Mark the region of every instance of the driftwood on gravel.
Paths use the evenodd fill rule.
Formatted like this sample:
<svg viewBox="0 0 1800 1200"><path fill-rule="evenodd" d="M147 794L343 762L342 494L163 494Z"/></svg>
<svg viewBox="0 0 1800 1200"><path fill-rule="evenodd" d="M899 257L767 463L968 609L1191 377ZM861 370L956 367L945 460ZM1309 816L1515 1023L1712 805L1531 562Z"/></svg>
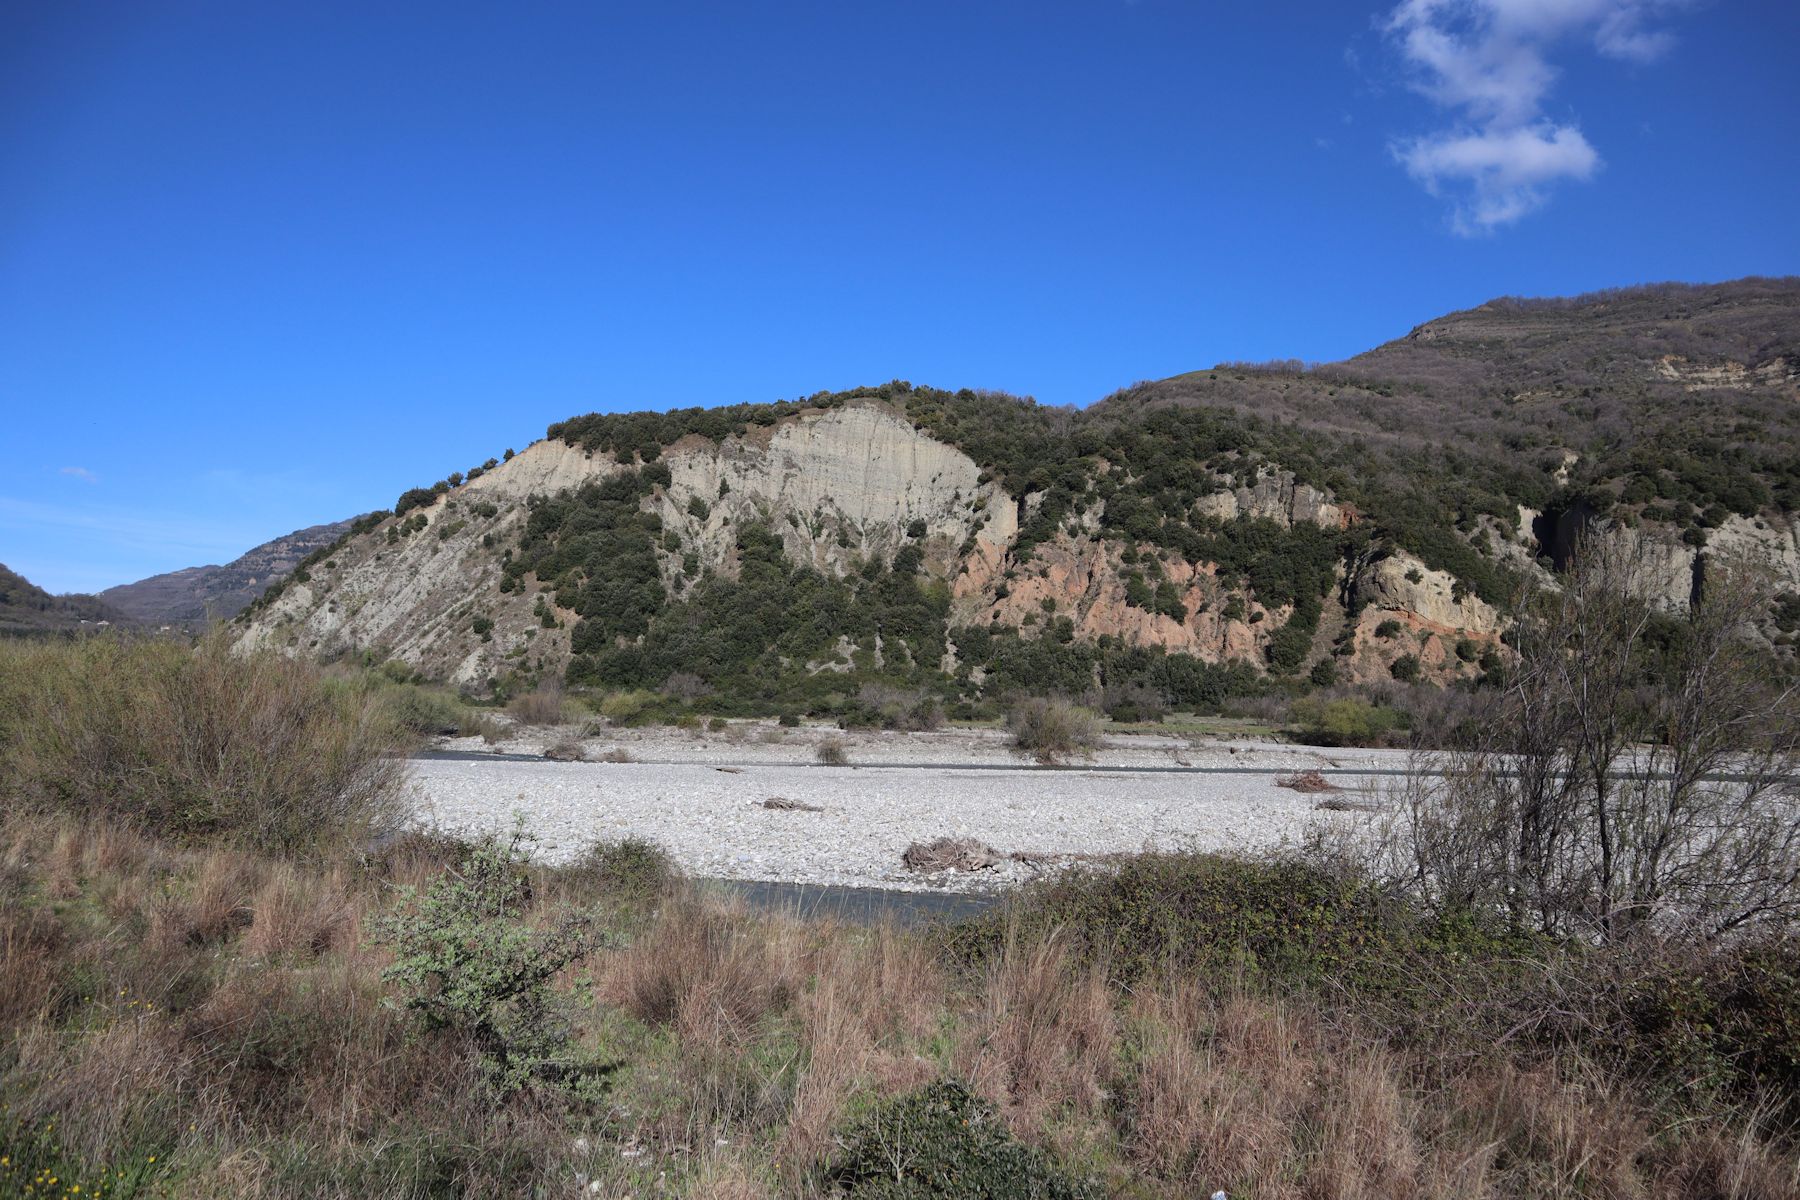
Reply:
<svg viewBox="0 0 1800 1200"><path fill-rule="evenodd" d="M1287 788L1303 794L1334 793L1342 790L1329 782L1317 769L1278 777L1274 781L1277 787Z"/></svg>
<svg viewBox="0 0 1800 1200"><path fill-rule="evenodd" d="M777 796L760 801L761 807L772 810L787 811L821 812L825 810L821 806Z"/></svg>
<svg viewBox="0 0 1800 1200"><path fill-rule="evenodd" d="M923 872L937 872L949 870L970 871L985 869L997 865L1004 858L999 852L976 839L941 837L928 842L914 842L903 852L902 861L906 869Z"/></svg>

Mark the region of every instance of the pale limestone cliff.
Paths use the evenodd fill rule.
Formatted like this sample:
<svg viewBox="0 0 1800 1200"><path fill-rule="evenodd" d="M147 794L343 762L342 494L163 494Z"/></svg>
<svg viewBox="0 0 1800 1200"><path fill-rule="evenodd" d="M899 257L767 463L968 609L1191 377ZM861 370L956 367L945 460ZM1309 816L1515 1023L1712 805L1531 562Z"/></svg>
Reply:
<svg viewBox="0 0 1800 1200"><path fill-rule="evenodd" d="M254 616L239 639L245 648L268 647L319 657L369 653L473 689L518 667L555 673L566 666L574 614L550 608L551 627L543 622L536 587L504 594L499 589L503 549L517 544L531 496L554 494L625 469L612 458L546 439L425 506L356 539ZM930 439L884 407L866 404L806 416L772 430L756 430L716 445L698 437L673 446L664 455L672 481L647 502L708 569L732 573L737 532L749 520L764 520L781 533L790 557L839 574L856 558L891 557L915 522L924 522L927 569L948 578L965 544L972 559L1000 562L1017 529L1017 504L996 485L979 481L980 469L961 452ZM665 553L666 576L673 580L682 556ZM703 519L689 509L696 497L710 510ZM476 619L493 622L483 638ZM400 532L422 519L425 528Z"/></svg>
<svg viewBox="0 0 1800 1200"><path fill-rule="evenodd" d="M1733 361L1711 364L1694 363L1679 355L1665 355L1656 361L1655 372L1660 378L1682 383L1691 391L1719 388L1738 390L1800 384L1800 369L1784 358L1773 358L1754 367Z"/></svg>
<svg viewBox="0 0 1800 1200"><path fill-rule="evenodd" d="M671 484L654 500L654 511L709 567L730 571L737 530L750 521L765 520L777 531L790 558L828 573L843 574L856 559L891 559L917 522L923 524L927 571L948 578L966 541L975 539L975 552L998 558L1017 532L1017 505L997 484L980 482L981 469L963 453L921 434L907 421L878 405L859 405L808 416L781 426L717 444L695 437L676 444L663 456L671 472ZM696 498L704 508L704 518L694 508Z"/></svg>
<svg viewBox="0 0 1800 1200"><path fill-rule="evenodd" d="M1262 469L1253 486L1237 486L1202 497L1195 505L1197 515L1227 521L1240 516L1270 519L1284 526L1309 523L1328 528L1339 528L1351 522L1353 514L1327 493L1297 481L1291 472Z"/></svg>
<svg viewBox="0 0 1800 1200"><path fill-rule="evenodd" d="M1355 595L1369 610L1390 616L1405 615L1416 619L1420 626L1479 635L1497 635L1503 626L1501 616L1495 609L1462 587L1450 573L1431 569L1405 551L1396 551L1362 568L1354 582Z"/></svg>

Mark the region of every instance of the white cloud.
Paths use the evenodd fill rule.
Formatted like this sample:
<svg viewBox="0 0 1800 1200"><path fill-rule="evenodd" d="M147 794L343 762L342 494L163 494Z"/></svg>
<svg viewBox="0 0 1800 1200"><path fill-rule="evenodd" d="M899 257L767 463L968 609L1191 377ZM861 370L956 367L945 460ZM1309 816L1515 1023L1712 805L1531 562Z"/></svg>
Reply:
<svg viewBox="0 0 1800 1200"><path fill-rule="evenodd" d="M1556 182L1589 179L1601 164L1600 155L1575 125L1548 121L1542 108L1559 75L1549 56L1559 45L1580 38L1604 56L1639 63L1653 62L1673 45L1672 35L1648 25L1662 10L1679 6L1684 0L1403 0L1388 16L1384 26L1415 73L1412 87L1457 118L1454 127L1394 144L1393 154L1428 190L1453 202L1452 226L1464 235L1490 232L1543 206Z"/></svg>
<svg viewBox="0 0 1800 1200"><path fill-rule="evenodd" d="M83 467L77 466L65 466L60 469L59 474L73 477L88 483L98 483L98 477L95 473Z"/></svg>
<svg viewBox="0 0 1800 1200"><path fill-rule="evenodd" d="M1599 167L1599 155L1577 128L1545 123L1533 127L1434 135L1394 146L1394 153L1408 171L1434 194L1441 194L1446 184L1465 186L1467 194L1458 200L1452 226L1464 234L1484 233L1520 219L1546 203L1546 186L1560 179L1587 179Z"/></svg>

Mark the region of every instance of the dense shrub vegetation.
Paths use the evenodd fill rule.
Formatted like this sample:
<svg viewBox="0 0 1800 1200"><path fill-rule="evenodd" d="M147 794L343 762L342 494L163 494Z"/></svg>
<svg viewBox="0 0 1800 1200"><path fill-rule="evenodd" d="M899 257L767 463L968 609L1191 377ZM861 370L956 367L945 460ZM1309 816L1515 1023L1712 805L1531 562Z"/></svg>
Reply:
<svg viewBox="0 0 1800 1200"><path fill-rule="evenodd" d="M173 640L112 636L51 643L0 643L0 784L9 803L140 825L169 838L230 842L276 852L303 852L341 837L359 839L382 831L398 818L400 768L389 753L410 740L398 714L374 690L335 683L313 665L272 654L234 656L224 636L214 634L194 649Z"/></svg>

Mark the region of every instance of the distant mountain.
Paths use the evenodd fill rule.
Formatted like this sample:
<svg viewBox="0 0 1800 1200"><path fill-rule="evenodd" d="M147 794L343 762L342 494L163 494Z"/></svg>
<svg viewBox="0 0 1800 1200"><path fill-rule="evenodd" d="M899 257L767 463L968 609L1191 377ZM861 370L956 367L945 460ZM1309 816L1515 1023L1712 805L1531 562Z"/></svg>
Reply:
<svg viewBox="0 0 1800 1200"><path fill-rule="evenodd" d="M239 613L275 582L285 579L308 554L335 543L350 526L349 520L303 528L258 546L228 564L190 567L107 589L98 595L101 600L142 623L199 626L212 619L227 620Z"/></svg>
<svg viewBox="0 0 1800 1200"><path fill-rule="evenodd" d="M0 636L13 636L71 632L86 626L98 628L101 624L126 624L131 619L94 596L84 594L52 595L0 563Z"/></svg>

